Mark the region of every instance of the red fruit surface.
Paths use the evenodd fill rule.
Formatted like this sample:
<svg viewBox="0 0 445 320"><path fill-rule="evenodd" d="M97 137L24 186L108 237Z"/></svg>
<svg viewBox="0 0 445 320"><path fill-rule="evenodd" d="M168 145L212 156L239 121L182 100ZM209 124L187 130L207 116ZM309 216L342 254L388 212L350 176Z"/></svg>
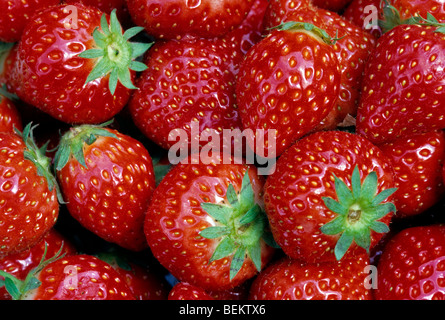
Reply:
<svg viewBox="0 0 445 320"><path fill-rule="evenodd" d="M48 181L45 177L39 175L35 164L31 161L24 158L24 151L28 148L18 134L0 132L0 189L2 196L0 200L0 256L16 253L26 250L38 243L47 232L54 226L59 214L59 205L55 188L49 190Z"/></svg>
<svg viewBox="0 0 445 320"><path fill-rule="evenodd" d="M169 294L168 300L214 300L205 290L199 287L190 284L185 282L178 282L172 289Z"/></svg>
<svg viewBox="0 0 445 320"><path fill-rule="evenodd" d="M367 278L369 274L365 268L369 265L368 256L362 256L354 259L344 260L337 262L329 262L314 264L305 264L297 260L293 260L286 257L268 266L254 281L251 287L250 292L249 299L254 300L371 300L372 298L370 287L366 287Z"/></svg>
<svg viewBox="0 0 445 320"><path fill-rule="evenodd" d="M7 42L18 42L26 25L37 12L48 7L60 4L60 0L28 0L24 1L20 0L6 0L0 2L0 41Z"/></svg>
<svg viewBox="0 0 445 320"><path fill-rule="evenodd" d="M192 35L205 38L211 38L216 36L220 36L228 32L241 23L248 13L254 0L223 0L217 1L207 0L197 1L175 0L171 1L157 0L127 0L129 10L134 22L138 25L144 27L149 34L155 37L165 39L178 39L183 36L188 35Z"/></svg>
<svg viewBox="0 0 445 320"><path fill-rule="evenodd" d="M370 55L363 79L360 102L357 114L357 132L377 144L389 142L401 137L407 137L417 132L423 132L445 128L445 116L443 111L445 107L445 93L444 89L445 81L443 66L445 59L445 34L435 32L435 28L415 25L399 25L379 38L375 51Z"/></svg>
<svg viewBox="0 0 445 320"><path fill-rule="evenodd" d="M4 96L0 94L0 132L7 132L14 133L14 128L21 130L23 129L21 116L15 104L11 100Z"/></svg>
<svg viewBox="0 0 445 320"><path fill-rule="evenodd" d="M445 300L445 284L444 280L445 260L445 227L441 225L431 225L429 226L419 226L407 228L401 231L393 237L385 247L378 264L378 287L375 291L375 298L378 300Z"/></svg>
<svg viewBox="0 0 445 320"><path fill-rule="evenodd" d="M38 15L34 16L24 31L22 40L19 45L15 64L8 85L8 90L16 94L25 102L35 106L55 118L68 123L101 123L110 119L120 111L128 101L131 92L119 82L114 95L109 92L109 74L85 85L88 76L96 64L94 59L80 58L79 54L89 49L94 48L93 31L100 26L100 20L103 13L98 9L77 4L78 28L73 27L67 28L65 19L72 13L65 4L41 11Z"/></svg>
<svg viewBox="0 0 445 320"><path fill-rule="evenodd" d="M350 187L353 170L357 165L362 180L372 171L376 171L378 184L377 192L394 187L393 170L389 161L378 148L367 140L358 135L340 131L328 131L315 133L300 140L293 145L278 159L275 172L268 177L265 186L264 198L266 211L275 240L285 253L292 258L308 262L329 261L335 260L333 249L339 239L339 235L328 235L321 232L320 227L334 219L335 214L327 208L323 201L323 197L337 198L333 175L337 177ZM346 253L345 258L364 253L364 249L353 243ZM371 231L371 248L377 244L383 234ZM393 214L388 214L379 220L388 225Z"/></svg>
<svg viewBox="0 0 445 320"><path fill-rule="evenodd" d="M240 68L236 86L237 102L240 112L243 128L252 130L256 134L258 129L265 130L276 130L276 141L270 141L265 134L265 155L271 157L276 149L277 157L287 148L298 139L309 132L322 121L333 108L339 92L340 80L341 76L338 61L332 48L318 37L311 33L297 30L274 30L264 39L251 48Z"/></svg>
<svg viewBox="0 0 445 320"><path fill-rule="evenodd" d="M115 134L117 138L98 135L95 143L83 145L83 152L85 157L86 169L72 154L66 166L56 172L67 208L72 216L86 228L107 241L115 243L130 250L138 251L147 247L143 228L143 224L146 210L155 186L155 180L151 158L146 148L138 141L113 129L103 129L109 132Z"/></svg>
<svg viewBox="0 0 445 320"><path fill-rule="evenodd" d="M21 299L26 300L135 300L131 291L119 274L107 263L91 255L80 254L62 258L49 264L35 276L42 283L38 288L30 291Z"/></svg>
<svg viewBox="0 0 445 320"><path fill-rule="evenodd" d="M383 153L388 156L394 169L395 175L395 184L398 189L394 195L394 202L397 208L397 216L410 216L419 214L430 208L441 200L445 192L442 176L442 169L445 158L445 137L443 131L432 131L434 132L422 133L413 135L407 138L401 138L391 143L384 144L379 146Z"/></svg>
<svg viewBox="0 0 445 320"><path fill-rule="evenodd" d="M46 258L51 257L57 254L61 248L63 248L60 254L64 254L67 256L76 254L76 249L70 241L65 236L54 229L51 229L44 237L41 241L27 250L20 253L8 255L0 260L0 269L14 276L20 280L24 280L30 271L34 268L38 266L43 256L46 248ZM0 300L10 300L11 297L4 287L0 287Z"/></svg>

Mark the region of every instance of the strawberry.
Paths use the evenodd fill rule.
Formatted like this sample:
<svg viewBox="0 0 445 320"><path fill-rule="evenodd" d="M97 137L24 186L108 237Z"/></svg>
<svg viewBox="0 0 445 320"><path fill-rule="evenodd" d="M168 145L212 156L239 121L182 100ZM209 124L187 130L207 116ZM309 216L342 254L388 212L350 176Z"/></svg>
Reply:
<svg viewBox="0 0 445 320"><path fill-rule="evenodd" d="M160 274L151 270L150 267L144 267L134 262L129 255L125 254L126 253L115 250L110 252L101 252L96 255L98 258L106 262L114 268L125 281L125 282L130 289L137 300L166 300L169 292L166 281L162 279Z"/></svg>
<svg viewBox="0 0 445 320"><path fill-rule="evenodd" d="M168 296L168 300L216 300L203 289L186 282L180 282L174 285Z"/></svg>
<svg viewBox="0 0 445 320"><path fill-rule="evenodd" d="M143 224L145 213L155 185L155 180L151 158L148 152L140 142L115 130L104 127L109 123L105 123L100 126L84 125L74 127L62 136L54 161L57 175L66 205L71 215L87 229L104 239L128 249L138 251L147 247L143 230Z"/></svg>
<svg viewBox="0 0 445 320"><path fill-rule="evenodd" d="M0 91L0 132L9 132L13 133L15 128L19 130L23 130L22 123L22 119L20 114L16 106L12 100L8 96L4 94Z"/></svg>
<svg viewBox="0 0 445 320"><path fill-rule="evenodd" d="M77 254L64 257L60 249L57 254L48 260L42 260L40 264L29 273L24 281L19 280L6 273L0 272L6 278L5 285L14 300L136 300L130 289L125 282L115 270L107 263L91 255L81 254Z"/></svg>
<svg viewBox="0 0 445 320"><path fill-rule="evenodd" d="M263 182L253 166L233 163L226 155L213 155L212 158L201 158L201 162L197 163L191 157L188 164L180 163L171 169L155 190L152 201L146 214L145 226L145 234L151 250L156 259L180 282L187 282L208 291L221 291L233 289L251 278L261 270L270 259L275 250L265 243L270 240L266 219L263 212L261 195ZM224 157L228 162L221 163Z"/></svg>
<svg viewBox="0 0 445 320"><path fill-rule="evenodd" d="M442 225L430 225L428 226L417 226L404 229L391 238L389 242L385 247L378 263L378 285L375 291L375 298L378 300L445 300L444 278L443 276L445 265L445 227Z"/></svg>
<svg viewBox="0 0 445 320"><path fill-rule="evenodd" d="M235 99L235 78L228 51L222 51L220 43L213 40L188 37L179 40L172 40L156 43L150 50L146 58L148 69L143 72L137 83L139 89L134 92L129 104L129 109L133 120L137 127L151 140L167 150L177 142L173 139L168 136L172 130L182 129L187 132L189 141L195 138L191 128L192 124L196 124L199 136L204 131L217 134L221 134L223 129L235 129L241 126Z"/></svg>
<svg viewBox="0 0 445 320"><path fill-rule="evenodd" d="M400 17L402 20L409 19L413 16L421 16L426 17L428 13L432 14L440 22L445 22L445 8L442 0L392 0L388 2L400 13Z"/></svg>
<svg viewBox="0 0 445 320"><path fill-rule="evenodd" d="M429 23L417 20L411 25L398 25L380 37L373 53L369 58L363 79L361 94L357 116L357 132L376 144L380 144L393 141L399 138L407 137L415 133L445 128L444 103L444 92L445 79L443 75L443 67L445 59L445 36L443 28L434 27L434 17L430 17Z"/></svg>
<svg viewBox="0 0 445 320"><path fill-rule="evenodd" d="M301 9L305 10L307 8L312 6L311 0L270 0L268 7L265 14L264 21L266 29L272 28L282 24L288 16L300 11Z"/></svg>
<svg viewBox="0 0 445 320"><path fill-rule="evenodd" d="M47 255L54 256L59 250L66 256L76 254L76 249L65 236L60 233L53 228L47 233L41 241L27 250L20 253L8 255L0 260L0 270L1 270L23 281L31 270L39 265L46 252ZM11 296L4 287L0 287L0 300L9 300L13 298Z"/></svg>
<svg viewBox="0 0 445 320"><path fill-rule="evenodd" d="M323 30L311 24L295 22L287 22L271 32L268 36L251 48L240 67L236 87L237 103L240 110L241 121L244 129L250 129L255 133L258 129L267 130L276 130L276 144L265 137L265 149L264 154L268 157L280 154L298 139L309 132L323 120L333 108L339 92L340 80L341 76L338 61L331 45L334 40Z"/></svg>
<svg viewBox="0 0 445 320"><path fill-rule="evenodd" d="M5 42L18 42L26 25L37 12L48 7L54 6L59 4L61 0L29 0L25 1L19 0L0 1L0 41Z"/></svg>
<svg viewBox="0 0 445 320"><path fill-rule="evenodd" d="M223 35L239 25L247 15L254 0L222 0L218 1L206 0L196 1L174 0L167 1L157 0L133 0L127 2L128 8L134 22L138 25L144 27L149 34L157 38L164 39L178 39L186 35L192 35L204 38L210 38Z"/></svg>
<svg viewBox="0 0 445 320"><path fill-rule="evenodd" d="M45 148L38 148L33 139L32 127L29 123L24 129L22 133L17 130L17 133L6 133L0 132L0 187L3 195L0 201L0 257L26 250L38 243L47 232L55 225L59 212L59 195L57 182L50 169L50 160L45 155Z"/></svg>
<svg viewBox="0 0 445 320"><path fill-rule="evenodd" d="M380 18L381 10L380 4L383 2L380 0L353 0L347 6L343 12L342 15L346 20L350 21L359 27L371 33L376 38L381 37L382 31L379 25L378 20Z"/></svg>
<svg viewBox="0 0 445 320"><path fill-rule="evenodd" d="M439 202L442 198L445 192L442 176L442 172L443 162L445 158L445 136L443 131L434 131L426 133L414 134L406 138L401 138L393 142L383 144L379 146L382 151L390 160L395 172L395 185L398 189L394 195L394 203L397 208L397 214L399 217L416 215L423 212Z"/></svg>
<svg viewBox="0 0 445 320"><path fill-rule="evenodd" d="M369 258L365 256L360 256L353 259L346 259L339 261L309 264L303 263L297 260L293 260L287 257L281 259L267 267L254 281L250 290L249 299L254 300L371 300L371 290L365 286L369 273L366 272L366 268L369 264Z"/></svg>
<svg viewBox="0 0 445 320"><path fill-rule="evenodd" d="M132 81L135 71L145 70L145 65L135 60L139 55L143 54L151 44L131 43L127 41L143 29L139 27L129 29L124 34L114 11L108 16L96 8L77 4L75 5L61 5L41 11L30 22L25 29L17 50L17 55L8 86L8 90L16 94L25 102L35 106L59 120L69 123L99 123L109 120L121 110L128 101L131 90L136 88ZM76 16L72 17L74 11Z"/></svg>
<svg viewBox="0 0 445 320"><path fill-rule="evenodd" d="M341 131L324 131L309 135L295 143L278 159L275 172L268 177L265 186L264 198L266 211L275 240L285 253L292 258L311 263L325 261L339 260L343 257L353 257L370 250L388 230L388 225L395 210L394 204L390 202L394 187L393 170L389 161L375 145L358 135Z"/></svg>

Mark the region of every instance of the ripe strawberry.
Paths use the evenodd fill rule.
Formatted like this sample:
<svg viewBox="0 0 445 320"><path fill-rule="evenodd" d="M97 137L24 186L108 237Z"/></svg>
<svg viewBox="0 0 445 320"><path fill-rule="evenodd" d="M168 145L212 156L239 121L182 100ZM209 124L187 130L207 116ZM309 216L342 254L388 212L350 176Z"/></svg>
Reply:
<svg viewBox="0 0 445 320"><path fill-rule="evenodd" d="M145 213L155 185L155 179L150 155L143 145L133 138L103 126L85 125L74 127L62 137L59 147L54 160L60 187L70 214L86 228L100 237L128 249L138 251L147 247L143 230L143 224Z"/></svg>
<svg viewBox="0 0 445 320"><path fill-rule="evenodd" d="M238 286L254 276L270 259L275 250L267 245L264 239L268 240L267 221L261 208L262 204L261 193L263 184L254 167L240 164L221 163L224 157L218 157L202 159L200 163L179 164L172 168L155 190L152 201L146 214L145 233L153 255L179 281L186 282L204 289L217 291L228 290Z"/></svg>
<svg viewBox="0 0 445 320"><path fill-rule="evenodd" d="M115 270L107 263L91 255L79 254L72 255L65 257L61 256L60 251L57 254L48 260L44 260L35 268L30 272L24 281L21 281L8 274L0 273L6 278L5 285L14 300L135 300L130 289L125 282Z"/></svg>
<svg viewBox="0 0 445 320"><path fill-rule="evenodd" d="M15 128L19 130L23 130L22 123L22 119L20 114L17 108L11 99L7 97L7 95L2 94L0 90L0 132L8 132L13 133Z"/></svg>
<svg viewBox="0 0 445 320"><path fill-rule="evenodd" d="M149 269L149 267L144 267L132 261L130 257L123 252L119 252L101 252L95 256L106 262L114 268L125 282L130 289L137 300L166 300L169 293L166 281L161 278L161 275Z"/></svg>
<svg viewBox="0 0 445 320"><path fill-rule="evenodd" d="M168 300L216 300L210 295L203 289L186 282L179 282L173 287L168 296Z"/></svg>
<svg viewBox="0 0 445 320"><path fill-rule="evenodd" d="M131 89L135 89L132 81L135 71L144 71L145 65L133 59L144 53L151 44L131 43L127 40L143 29L138 27L127 30L124 34L114 11L109 16L94 7L88 7L77 3L74 11L77 17L73 17L73 5L61 5L44 10L35 16L26 27L18 47L15 63L9 79L8 90L18 95L23 101L35 106L59 120L70 123L99 123L109 120L120 111L127 102L130 96Z"/></svg>
<svg viewBox="0 0 445 320"><path fill-rule="evenodd" d="M134 22L138 25L144 27L149 34L157 38L168 39L178 39L186 35L193 35L198 37L209 38L222 35L228 32L241 23L246 16L250 9L254 0L224 0L216 1L208 0L196 1L174 0L167 1L153 0L133 0L127 2L128 8Z"/></svg>
<svg viewBox="0 0 445 320"><path fill-rule="evenodd" d="M346 20L350 21L359 27L369 32L376 38L381 37L382 31L379 25L378 20L381 16L381 0L352 0L349 4L345 9L342 15Z"/></svg>
<svg viewBox="0 0 445 320"><path fill-rule="evenodd" d="M42 238L54 225L57 219L59 211L58 194L58 188L55 177L50 172L50 161L45 155L44 148L39 149L33 140L31 124L27 124L22 133L6 133L0 132L0 188L2 195L0 202L0 256L21 252L38 243Z"/></svg>
<svg viewBox="0 0 445 320"><path fill-rule="evenodd" d="M432 131L432 132L416 134L406 138L401 138L393 142L378 146L389 159L395 171L395 185L398 189L394 195L394 203L397 208L397 216L412 216L423 212L431 207L442 199L445 191L442 176L442 172L443 162L445 158L445 136L443 131Z"/></svg>
<svg viewBox="0 0 445 320"><path fill-rule="evenodd" d="M18 42L26 25L37 12L43 9L59 4L61 0L29 0L25 1L19 0L0 1L0 41L5 42Z"/></svg>
<svg viewBox="0 0 445 320"><path fill-rule="evenodd" d="M419 16L426 17L428 13L432 14L439 22L445 22L445 8L444 4L442 0L391 0L390 3L400 14L400 17L402 20L409 19L413 16Z"/></svg>
<svg viewBox="0 0 445 320"><path fill-rule="evenodd" d="M276 144L265 137L265 149L264 154L269 157L273 155L275 150L277 156L298 139L309 132L323 120L333 108L338 95L341 75L337 59L331 45L333 39L323 30L311 24L294 22L288 22L273 31L264 39L251 48L241 66L238 76L236 88L237 102L244 129L250 129L255 133L258 129L269 130L276 130Z"/></svg>
<svg viewBox="0 0 445 320"><path fill-rule="evenodd" d="M203 131L219 134L225 129L233 129L241 126L234 96L235 90L235 78L228 51L222 51L220 44L212 40L186 37L179 40L172 40L165 42L158 42L152 47L147 56L148 69L143 72L137 83L139 89L135 91L129 104L129 109L133 120L137 127L151 140L167 150L177 141L169 141L169 135L172 130L183 129L188 133L189 140L194 139L191 127L193 123L197 124L199 136Z"/></svg>
<svg viewBox="0 0 445 320"><path fill-rule="evenodd" d="M292 258L312 263L313 262L339 260L343 257L353 257L365 252L375 246L384 232L388 232L388 225L395 210L394 204L388 202L394 190L393 170L388 160L377 147L358 135L340 131L318 132L301 139L287 150L277 161L275 172L269 176L266 182L264 198L266 211L275 240L285 253Z"/></svg>
<svg viewBox="0 0 445 320"><path fill-rule="evenodd" d="M45 254L53 256L61 249L61 254L65 254L65 256L76 254L76 250L66 237L54 229L51 229L40 242L33 246L29 249L20 253L8 255L0 260L0 270L4 271L20 280L24 281L29 272L34 268L38 266ZM4 287L0 287L0 300L12 300L11 296Z"/></svg>
<svg viewBox="0 0 445 320"><path fill-rule="evenodd" d="M419 226L407 228L401 231L394 236L385 247L378 264L378 285L375 291L375 298L378 300L445 300L445 289L443 273L445 266L445 227L442 225L431 225L429 226Z"/></svg>
<svg viewBox="0 0 445 320"><path fill-rule="evenodd" d="M415 133L445 128L445 116L443 111L445 107L444 92L445 79L443 75L443 67L445 59L445 35L441 29L430 26L413 24L415 25L399 25L380 37L374 52L370 57L365 72L362 85L362 90L357 116L357 132L377 144L389 142L402 137L407 137Z"/></svg>
<svg viewBox="0 0 445 320"><path fill-rule="evenodd" d="M346 259L336 262L328 262L313 264L306 264L286 257L272 264L262 272L254 281L251 287L250 292L249 299L254 300L371 300L371 289L366 287L367 275L366 268L369 264L369 258L365 256L360 256L353 259Z"/></svg>

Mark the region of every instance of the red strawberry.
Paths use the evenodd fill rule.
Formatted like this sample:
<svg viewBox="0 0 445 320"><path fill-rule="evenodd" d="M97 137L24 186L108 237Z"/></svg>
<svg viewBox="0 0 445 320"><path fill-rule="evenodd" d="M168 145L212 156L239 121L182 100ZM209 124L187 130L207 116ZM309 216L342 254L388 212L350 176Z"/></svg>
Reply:
<svg viewBox="0 0 445 320"><path fill-rule="evenodd" d="M276 131L276 144L265 136L264 155L268 156L279 155L294 142L312 130L324 119L333 108L339 92L340 80L341 76L338 61L331 45L332 39L325 31L310 24L295 22L288 22L273 31L264 39L251 48L241 66L238 77L236 89L237 101L244 130L249 129L256 133L258 129Z"/></svg>
<svg viewBox="0 0 445 320"><path fill-rule="evenodd" d="M185 35L192 35L205 38L209 38L222 35L228 32L241 23L246 16L250 9L254 0L222 0L218 1L206 0L197 1L175 0L166 1L160 0L133 0L127 2L129 10L134 22L138 25L143 26L149 34L155 37L165 39L178 39Z"/></svg>
<svg viewBox="0 0 445 320"><path fill-rule="evenodd" d="M23 252L9 255L1 259L0 260L0 270L1 270L23 281L32 269L38 266L45 254L53 257L59 250L66 256L76 254L76 249L69 241L67 238L54 229L51 229L40 242ZM11 295L6 291L4 287L0 287L0 300L8 300L12 299Z"/></svg>
<svg viewBox="0 0 445 320"><path fill-rule="evenodd" d="M25 1L19 0L0 1L0 41L5 42L18 42L26 25L31 19L34 14L43 9L59 4L61 0L27 0Z"/></svg>
<svg viewBox="0 0 445 320"><path fill-rule="evenodd" d="M4 95L0 92L0 132L8 132L13 133L15 128L19 130L23 130L22 123L22 119L20 114L17 108L11 99Z"/></svg>
<svg viewBox="0 0 445 320"><path fill-rule="evenodd" d="M199 163L179 164L172 168L156 189L146 215L145 228L146 237L153 254L166 269L181 282L188 282L205 290L221 291L235 288L254 276L271 259L274 249L268 246L265 241L268 240L267 221L261 208L262 204L261 193L263 184L254 167L240 164L221 163L223 158L218 156L211 159L204 159Z"/></svg>
<svg viewBox="0 0 445 320"><path fill-rule="evenodd" d="M401 20L409 19L413 16L419 16L426 17L428 13L432 14L439 22L445 22L445 8L444 4L442 0L391 0L390 3L393 7L399 11Z"/></svg>
<svg viewBox="0 0 445 320"><path fill-rule="evenodd" d="M168 296L168 300L216 300L208 294L205 290L201 288L185 282L179 282L173 287Z"/></svg>
<svg viewBox="0 0 445 320"><path fill-rule="evenodd" d="M166 281L162 279L161 275L153 271L148 267L144 267L132 261L130 257L125 254L125 252L102 252L96 255L97 257L106 262L114 268L125 281L128 286L137 300L166 300L169 292Z"/></svg>
<svg viewBox="0 0 445 320"><path fill-rule="evenodd" d="M357 114L357 132L363 135L376 144L386 143L402 137L407 137L415 133L445 128L445 116L443 111L445 107L445 93L444 89L445 81L443 66L445 62L445 34L434 26L416 25L399 25L380 37L374 52L370 56L363 80L361 97Z"/></svg>
<svg viewBox="0 0 445 320"><path fill-rule="evenodd" d="M345 259L338 262L328 262L313 264L306 264L286 257L272 264L259 275L254 281L251 287L250 292L249 299L254 300L371 300L371 292L370 287L366 287L369 274L366 269L369 264L369 258L365 256L360 256L354 259Z"/></svg>
<svg viewBox="0 0 445 320"><path fill-rule="evenodd" d="M39 149L33 140L31 123L20 134L0 132L0 188L2 195L0 199L0 256L16 253L26 250L39 242L42 238L54 225L57 219L59 211L58 194L58 187L56 181L50 170L50 160L45 155L44 149Z"/></svg>
<svg viewBox="0 0 445 320"><path fill-rule="evenodd" d="M127 30L124 35L114 10L110 17L95 8L76 3L75 17L73 17L73 5L61 5L44 10L35 16L25 28L8 86L9 91L15 93L24 101L35 106L59 120L70 123L99 123L109 120L123 108L130 96L131 89L135 89L132 80L135 71L142 71L147 67L134 59L143 53L151 44L131 43L127 40L143 29L138 27Z"/></svg>
<svg viewBox="0 0 445 320"><path fill-rule="evenodd" d="M10 283L4 282L8 290L15 300L135 300L131 291L121 276L107 263L91 255L80 254L63 257L59 252L54 256L47 260L42 261L39 265L31 271L23 282L7 274L2 274Z"/></svg>
<svg viewBox="0 0 445 320"><path fill-rule="evenodd" d="M195 138L192 132L191 126L196 123L198 135L207 130L209 134L221 134L223 129L230 129L239 128L241 124L236 106L233 68L231 59L228 51L222 51L220 44L212 40L186 37L180 40L172 40L165 42L159 42L152 47L147 56L148 69L143 72L137 83L139 88L134 94L128 106L135 124L147 137L165 149L169 148L177 142L170 140L169 134L172 130L183 129L189 136L189 141Z"/></svg>
<svg viewBox="0 0 445 320"><path fill-rule="evenodd" d="M394 196L394 203L397 208L397 212L398 216L412 216L423 212L428 209L441 200L445 190L442 177L442 172L443 162L445 158L445 136L443 131L432 131L434 132L416 134L406 138L401 138L391 143L384 144L379 146L383 153L388 156L394 169L395 175L395 184L398 189Z"/></svg>
<svg viewBox="0 0 445 320"><path fill-rule="evenodd" d="M327 131L312 134L300 140L292 146L278 159L275 172L269 176L266 182L264 198L266 211L275 240L285 253L292 258L310 262L340 260L343 256L352 257L367 251L376 245L383 233L388 231L388 226L395 209L389 198L394 191L394 183L393 170L388 160L379 149L361 136L341 131Z"/></svg>
<svg viewBox="0 0 445 320"><path fill-rule="evenodd" d="M138 141L115 130L104 128L105 124L101 126L84 125L73 128L62 137L55 159L55 166L63 195L70 214L86 228L107 241L115 243L125 248L138 251L147 247L143 230L144 216L155 185L155 179L150 155L143 145Z"/></svg>
<svg viewBox="0 0 445 320"><path fill-rule="evenodd" d="M295 12L299 12L301 9L305 10L306 8L311 7L311 0L270 0L268 7L266 11L264 19L265 27L267 29L275 27L283 23L287 17Z"/></svg>
<svg viewBox="0 0 445 320"><path fill-rule="evenodd" d="M375 291L375 298L378 300L445 300L445 286L444 281L445 259L445 227L441 225L432 225L430 226L419 226L407 228L401 231L393 237L385 247L378 264L378 285Z"/></svg>

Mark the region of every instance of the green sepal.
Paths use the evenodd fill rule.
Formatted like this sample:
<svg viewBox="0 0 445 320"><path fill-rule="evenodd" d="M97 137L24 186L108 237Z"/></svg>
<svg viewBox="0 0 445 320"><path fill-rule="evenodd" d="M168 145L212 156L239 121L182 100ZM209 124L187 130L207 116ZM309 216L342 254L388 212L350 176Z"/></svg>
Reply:
<svg viewBox="0 0 445 320"><path fill-rule="evenodd" d="M341 234L334 248L334 254L339 261L354 242L359 246L369 251L371 239L371 230L378 233L388 232L389 228L386 224L378 220L384 217L391 212L396 212L396 208L394 204L390 202L385 202L397 189L393 188L386 189L377 194L378 182L378 178L376 172L371 172L365 177L363 182L361 182L359 168L356 166L353 171L351 178L351 189L349 189L345 182L334 175L334 183L337 200L326 196L322 198L326 207L331 211L337 214L335 218L320 227L320 231L324 234L329 235Z"/></svg>
<svg viewBox="0 0 445 320"><path fill-rule="evenodd" d="M276 26L269 29L275 29L283 31L294 31L303 30L311 32L318 36L323 42L330 45L335 43L345 37L338 38L338 30L334 37L330 35L323 29L314 25L314 24L306 22L288 21Z"/></svg>
<svg viewBox="0 0 445 320"><path fill-rule="evenodd" d="M147 66L141 62L135 60L146 52L151 47L153 43L146 44L144 43L133 43L128 40L144 30L142 27L134 27L129 29L124 32L116 14L116 8L110 13L110 23L108 23L105 13L101 18L100 28L96 28L93 33L94 47L79 54L79 57L83 58L96 60L96 64L86 79L86 83L90 82L109 75L109 89L113 96L119 82L128 89L137 89L132 80L131 71L140 72L145 70Z"/></svg>
<svg viewBox="0 0 445 320"><path fill-rule="evenodd" d="M42 257L38 265L29 272L24 280L21 280L3 270L0 270L0 276L4 277L4 280L0 281L0 287L4 286L7 291L11 296L13 300L20 300L28 292L39 287L41 283L37 278L38 273L42 270L48 265L64 257L66 253L62 254L64 244L62 241L62 244L58 251L52 258L46 259L47 251L47 245L45 242L44 252Z"/></svg>
<svg viewBox="0 0 445 320"><path fill-rule="evenodd" d="M96 141L98 137L109 137L119 139L116 135L108 130L104 129L107 126L112 123L112 120L99 125L82 125L73 127L66 133L62 136L54 158L54 166L56 171L62 170L67 164L71 157L74 157L83 167L88 168L83 151L84 144L91 145Z"/></svg>
<svg viewBox="0 0 445 320"><path fill-rule="evenodd" d="M247 170L243 177L242 185L238 194L232 184L229 184L226 193L226 203L201 203L201 208L211 216L216 221L218 225L209 227L200 232L200 236L209 239L221 239L211 257L208 263L224 258L231 257L230 270L230 280L233 279L242 267L247 255L254 264L257 270L261 270L261 239L272 246L276 244L267 228L267 218L261 207L256 203L255 196L248 173Z"/></svg>

